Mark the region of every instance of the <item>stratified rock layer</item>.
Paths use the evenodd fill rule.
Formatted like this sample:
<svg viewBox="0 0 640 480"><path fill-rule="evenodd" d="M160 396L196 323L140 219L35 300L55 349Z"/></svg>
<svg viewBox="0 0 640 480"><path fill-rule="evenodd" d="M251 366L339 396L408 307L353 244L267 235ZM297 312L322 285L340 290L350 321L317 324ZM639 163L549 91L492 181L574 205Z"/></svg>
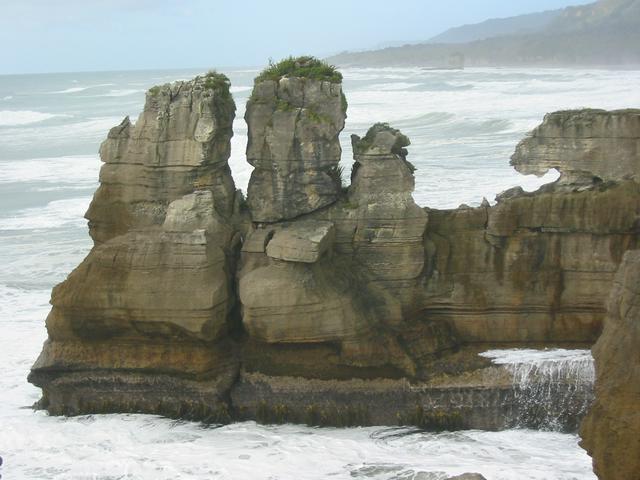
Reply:
<svg viewBox="0 0 640 480"><path fill-rule="evenodd" d="M346 115L343 104L341 83L336 81L290 76L280 78L257 81L247 105L245 117L248 127L247 161L255 167L250 180L248 190L248 202L254 222L274 222L297 217L336 202L341 186L336 174L342 150L337 136L343 128Z"/></svg>
<svg viewBox="0 0 640 480"><path fill-rule="evenodd" d="M46 321L49 337L31 375L31 381L43 387L43 402L51 412L76 413L87 411L157 411L174 416L224 417L227 405L220 401L234 377L237 366L235 348L226 336L235 299L233 291L234 252L239 246L238 219L234 186L227 163L235 107L226 78L213 73L195 80L157 87L148 91L145 109L134 127L126 118L122 125L111 130L100 151L105 164L101 172L101 183L87 214L96 246L64 282L54 288L51 301L53 307Z"/></svg>
<svg viewBox="0 0 640 480"><path fill-rule="evenodd" d="M512 162L522 172L542 174L552 167L560 169L561 179L530 194L517 187L498 196L496 205L443 211L430 210L425 239L429 256L423 301L425 315L452 323L461 339L467 342L594 342L599 333L605 310L606 293L625 251L639 247L640 188L635 180L640 172L640 152L637 147L640 134L637 111L608 112L587 110L550 113L531 136L519 144Z"/></svg>
<svg viewBox="0 0 640 480"><path fill-rule="evenodd" d="M562 181L573 181L577 178L585 178L591 180L594 176L603 181L633 179L637 181L640 170L640 139L638 135L640 128L640 110L633 109L613 111L586 109L582 110L554 112L546 115L543 123L532 131L530 136L519 143L510 163L521 173L542 175L550 169L555 168L562 172Z"/></svg>
<svg viewBox="0 0 640 480"><path fill-rule="evenodd" d="M364 137L352 136L354 161L349 188L341 186L339 133L344 126L345 112L339 76L327 65L290 59L291 74L259 76L246 112L249 129L248 161L255 167L249 186L247 208L234 186L227 163L235 107L225 78L215 74L152 89L136 126L125 120L103 142L101 184L87 214L95 246L85 260L53 291L47 341L29 379L43 388L43 406L53 413L136 411L218 420L257 418L264 421L303 421L316 424L412 424L427 428L504 428L520 424L523 413L508 370L478 356L483 350L506 345L591 344L601 330L606 292L625 251L639 247L638 125L636 112L577 111L553 113L517 150L512 162L523 171L539 173L558 167L562 179L531 194L516 188L499 195L497 205L443 211L419 207L413 199L414 168L407 160L408 137L386 124L375 124ZM572 429L578 420L575 416L561 426ZM572 392L569 384L557 387L559 392Z"/></svg>
<svg viewBox="0 0 640 480"><path fill-rule="evenodd" d="M228 91L228 85L218 86L215 82L218 77L214 73L190 82L178 82L149 90L144 109L134 127L127 116L120 125L112 129L100 148L100 155L104 164L100 173L100 185L86 214L92 237L96 242L102 242L128 231L163 224L166 209L170 202L197 189L208 189L214 194L216 210L223 215L230 216L235 188L227 162L229 156L235 105Z"/></svg>
<svg viewBox="0 0 640 480"><path fill-rule="evenodd" d="M268 346L248 348L247 368L271 374L277 371L284 374L283 365L301 364L301 358L307 356L309 365L299 372L307 377L328 378L347 375L369 377L382 371L391 376L416 375L416 357L453 346L445 326L437 341L410 339L404 347L402 336L413 329L403 322L403 307L407 306L423 267L424 250L422 237L427 219L425 212L415 204L411 196L414 187L412 167L405 159L408 138L386 125L376 125L362 140L354 136L355 163L349 193L332 206L290 224L278 224L261 227L250 234L243 250L239 289L244 325L252 342L265 342ZM292 349L295 344L313 347Z"/></svg>
<svg viewBox="0 0 640 480"><path fill-rule="evenodd" d="M582 445L593 458L594 469L600 480L637 480L640 472L640 250L626 253L615 279L609 298L608 311L603 332L593 349L596 369L596 400L582 426Z"/></svg>

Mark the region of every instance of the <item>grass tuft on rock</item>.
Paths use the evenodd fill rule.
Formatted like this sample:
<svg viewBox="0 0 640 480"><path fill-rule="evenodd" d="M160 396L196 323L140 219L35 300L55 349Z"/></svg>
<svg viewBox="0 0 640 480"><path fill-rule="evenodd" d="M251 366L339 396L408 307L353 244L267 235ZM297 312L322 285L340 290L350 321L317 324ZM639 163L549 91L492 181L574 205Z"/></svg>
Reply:
<svg viewBox="0 0 640 480"><path fill-rule="evenodd" d="M211 70L204 75L204 88L210 90L218 90L224 92L229 92L229 90L231 83L227 76L214 70Z"/></svg>
<svg viewBox="0 0 640 480"><path fill-rule="evenodd" d="M269 66L260 73L255 80L255 84L267 80L277 81L284 77L291 77L306 78L337 83L342 83L342 74L336 68L336 67L314 57L310 56L291 57L291 56L276 63L270 60Z"/></svg>

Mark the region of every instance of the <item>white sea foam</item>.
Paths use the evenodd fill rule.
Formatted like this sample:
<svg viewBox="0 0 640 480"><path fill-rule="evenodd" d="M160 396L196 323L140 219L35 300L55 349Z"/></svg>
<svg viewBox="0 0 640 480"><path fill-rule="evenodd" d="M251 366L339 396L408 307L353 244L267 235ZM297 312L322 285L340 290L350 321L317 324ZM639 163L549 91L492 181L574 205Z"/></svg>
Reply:
<svg viewBox="0 0 640 480"><path fill-rule="evenodd" d="M0 126L13 126L26 125L41 122L56 117L69 117L69 115L54 114L34 111L26 110L0 110Z"/></svg>
<svg viewBox="0 0 640 480"><path fill-rule="evenodd" d="M104 83L106 84L101 84L85 86L77 87L72 87L62 90L48 92L46 93L53 94L62 94L75 93L85 91L89 89L110 86L115 85L112 83ZM75 80L74 83L78 83Z"/></svg>
<svg viewBox="0 0 640 480"><path fill-rule="evenodd" d="M514 375L514 381L521 386L527 386L530 382L543 380L553 382L569 380L592 385L595 379L594 361L590 350L582 349L554 349L503 349L491 350L481 353L480 355L491 359L493 363L507 366Z"/></svg>
<svg viewBox="0 0 640 480"><path fill-rule="evenodd" d="M572 424L576 427L574 419L583 418L593 401L593 389L595 378L594 362L589 350L546 349L542 350L524 349L510 349L506 350L490 350L479 355L492 359L493 363L502 365L512 374L515 404L518 408L517 425L534 425L540 429L559 430Z"/></svg>
<svg viewBox="0 0 640 480"><path fill-rule="evenodd" d="M57 187L68 188L68 187L87 188L97 184L98 174L101 164L98 155L80 155L74 156L20 160L0 160L0 184L26 182L40 182L48 184L53 184ZM43 190L48 188L39 187Z"/></svg>
<svg viewBox="0 0 640 480"><path fill-rule="evenodd" d="M230 92L233 93L239 93L248 91L252 90L252 87L250 86L231 86L230 88Z"/></svg>
<svg viewBox="0 0 640 480"><path fill-rule="evenodd" d="M4 144L23 149L35 144L41 147L45 145L50 146L57 146L81 142L95 142L95 151L97 151L99 144L111 127L117 125L122 121L122 117L98 117L78 122L68 123L63 125L33 126L27 126L20 128L8 128L0 130L0 145Z"/></svg>
<svg viewBox="0 0 640 480"><path fill-rule="evenodd" d="M83 216L87 209L92 197L80 197L49 202L45 207L37 207L25 209L15 213L0 218L0 231L27 230L57 229L62 228L82 228L86 225L86 221Z"/></svg>
<svg viewBox="0 0 640 480"><path fill-rule="evenodd" d="M582 349L573 349L552 348L548 349L503 349L489 350L479 355L492 359L493 363L502 365L509 364L521 364L540 365L551 362L582 361L592 361L592 356L590 350Z"/></svg>
<svg viewBox="0 0 640 480"><path fill-rule="evenodd" d="M390 83L383 83L370 85L368 88L378 91L388 91L401 90L405 90L421 85L420 83L396 82L392 82Z"/></svg>
<svg viewBox="0 0 640 480"><path fill-rule="evenodd" d="M7 101L13 99L14 97L10 95L3 97L3 100Z"/></svg>
<svg viewBox="0 0 640 480"><path fill-rule="evenodd" d="M95 95L98 97L122 97L144 92L144 89L112 89L107 93L100 95Z"/></svg>

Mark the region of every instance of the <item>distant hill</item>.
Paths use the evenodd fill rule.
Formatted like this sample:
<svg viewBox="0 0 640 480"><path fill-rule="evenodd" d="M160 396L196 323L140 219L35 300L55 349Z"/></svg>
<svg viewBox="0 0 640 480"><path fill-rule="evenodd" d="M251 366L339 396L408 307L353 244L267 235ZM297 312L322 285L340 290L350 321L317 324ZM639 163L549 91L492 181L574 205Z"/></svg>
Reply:
<svg viewBox="0 0 640 480"><path fill-rule="evenodd" d="M330 62L340 65L369 66L403 66L450 67L452 58L464 57L465 66L605 66L640 65L640 0L600 0L592 4L508 19L494 20L450 30L436 37L431 42L353 53L347 52L328 58ZM463 38L474 38L464 42ZM432 43L435 39L443 43ZM485 35L493 36L481 39Z"/></svg>
<svg viewBox="0 0 640 480"><path fill-rule="evenodd" d="M458 27L452 28L430 39L427 43L465 43L495 37L518 34L535 33L544 30L555 20L563 13L563 9L555 10L497 19L491 19L475 24L465 25Z"/></svg>

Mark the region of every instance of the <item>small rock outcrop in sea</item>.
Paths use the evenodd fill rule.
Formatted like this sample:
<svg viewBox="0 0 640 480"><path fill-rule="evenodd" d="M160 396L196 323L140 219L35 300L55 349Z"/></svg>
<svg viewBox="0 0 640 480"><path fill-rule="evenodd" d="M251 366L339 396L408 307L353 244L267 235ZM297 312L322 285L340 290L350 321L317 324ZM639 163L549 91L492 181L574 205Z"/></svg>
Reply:
<svg viewBox="0 0 640 480"><path fill-rule="evenodd" d="M596 400L581 428L582 445L593 458L594 469L600 480L636 480L640 472L640 285L640 251L631 251L626 253L615 279L609 298L608 309L603 332L593 349L596 368Z"/></svg>
<svg viewBox="0 0 640 480"><path fill-rule="evenodd" d="M346 115L346 105L342 91L342 75L333 68L311 57L301 57L296 59L288 59L267 69L257 78L247 106L245 117L248 127L247 161L255 167L250 180L248 190L248 202L254 222L273 222L297 217L333 203L337 200L341 185L336 174L341 155L341 149L338 136L344 127Z"/></svg>
<svg viewBox="0 0 640 480"><path fill-rule="evenodd" d="M637 112L574 111L551 114L513 157L517 167L539 173L553 166L562 172L561 180L530 194L515 188L499 196L497 204L443 211L419 207L412 198L415 169L408 159L409 138L388 124L375 124L362 137L352 136L354 157L349 186L342 185L338 136L344 125L346 110L339 73L320 61L305 57L274 64L258 77L245 114L249 129L247 159L254 167L246 202L236 190L227 164L235 108L226 78L215 73L149 90L144 111L134 126L127 120L110 132L102 147L101 184L87 213L95 246L84 261L53 291L47 341L29 379L44 390L41 406L53 413L145 412L213 420L256 419L265 422L303 422L315 425L413 425L433 429L479 428L498 429L521 424L513 372L477 354L507 343L521 346L565 343L588 345L598 337L605 312L605 294L625 251L638 247L640 201ZM571 428L579 419L578 414L557 428ZM572 385L557 385L558 396L572 389ZM620 136L636 139L618 143Z"/></svg>

